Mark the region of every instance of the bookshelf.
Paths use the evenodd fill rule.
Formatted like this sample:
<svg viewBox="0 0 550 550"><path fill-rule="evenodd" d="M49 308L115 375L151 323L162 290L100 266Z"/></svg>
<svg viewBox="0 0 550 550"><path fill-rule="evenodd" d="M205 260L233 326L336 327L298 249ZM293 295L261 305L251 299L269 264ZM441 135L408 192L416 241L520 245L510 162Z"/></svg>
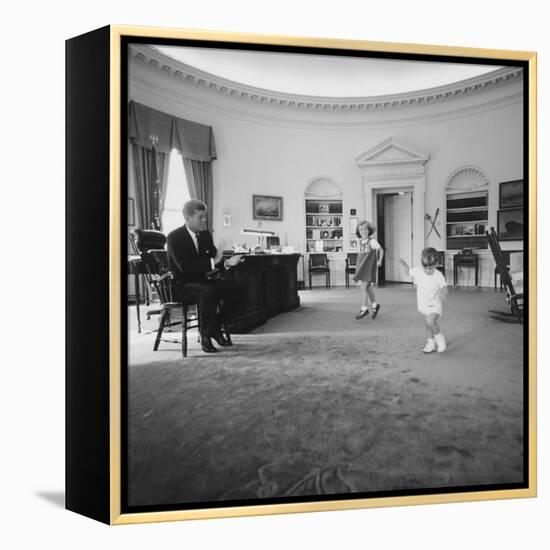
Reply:
<svg viewBox="0 0 550 550"><path fill-rule="evenodd" d="M341 199L306 199L305 203L306 231L306 243L308 252L337 252L342 251L344 246L343 233L343 204Z"/></svg>
<svg viewBox="0 0 550 550"><path fill-rule="evenodd" d="M459 250L465 248L488 248L485 232L488 226L488 191L482 191L463 193L455 193L447 195L446 209L447 213L446 224L447 250Z"/></svg>

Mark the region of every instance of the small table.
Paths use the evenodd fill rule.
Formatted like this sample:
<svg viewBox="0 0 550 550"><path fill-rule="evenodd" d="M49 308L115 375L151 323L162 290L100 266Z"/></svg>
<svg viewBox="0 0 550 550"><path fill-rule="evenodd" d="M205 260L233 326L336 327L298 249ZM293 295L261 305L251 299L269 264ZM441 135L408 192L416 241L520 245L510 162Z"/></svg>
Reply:
<svg viewBox="0 0 550 550"><path fill-rule="evenodd" d="M475 286L478 287L479 263L479 259L477 254L469 254L467 255L459 253L454 256L453 265L454 271L453 283L456 287L458 275L458 269L461 265L466 266L473 266L475 270Z"/></svg>

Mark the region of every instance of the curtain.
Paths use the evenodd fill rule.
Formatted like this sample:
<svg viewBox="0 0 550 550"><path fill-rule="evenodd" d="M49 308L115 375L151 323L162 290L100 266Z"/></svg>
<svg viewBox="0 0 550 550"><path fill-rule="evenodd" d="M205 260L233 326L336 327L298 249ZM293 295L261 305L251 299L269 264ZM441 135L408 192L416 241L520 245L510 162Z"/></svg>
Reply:
<svg viewBox="0 0 550 550"><path fill-rule="evenodd" d="M169 175L169 154L162 153L158 153L158 163L159 179L160 201L159 208L160 216L159 216L162 221L162 216L164 212L166 200L167 188L167 183ZM160 231L163 230L161 221Z"/></svg>
<svg viewBox="0 0 550 550"><path fill-rule="evenodd" d="M213 188L212 167L210 161L200 161L182 157L190 196L193 199L197 199L202 201L206 204L208 213L207 222L208 231L212 231Z"/></svg>
<svg viewBox="0 0 550 550"><path fill-rule="evenodd" d="M158 226L157 215L161 217L167 177L167 154L158 152L153 149L149 149L132 143L132 152L134 169L138 218L138 224L141 229L160 229ZM158 187L155 183L155 178L159 182ZM157 168L155 168L154 161L157 160L156 164Z"/></svg>
<svg viewBox="0 0 550 550"><path fill-rule="evenodd" d="M159 224L164 210L168 172L168 155L174 147L182 155L190 196L203 201L207 206L208 212L212 213L213 199L212 160L217 157L212 127L192 121L176 117L130 100L129 107L129 122L128 131L133 153L139 223L142 229L161 228ZM208 229L212 231L211 214L208 218Z"/></svg>

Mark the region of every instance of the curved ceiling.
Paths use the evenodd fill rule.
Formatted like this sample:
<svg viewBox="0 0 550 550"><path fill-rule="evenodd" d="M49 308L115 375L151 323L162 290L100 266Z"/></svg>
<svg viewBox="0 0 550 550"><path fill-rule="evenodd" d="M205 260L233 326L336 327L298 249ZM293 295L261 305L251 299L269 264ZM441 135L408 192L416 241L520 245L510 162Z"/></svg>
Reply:
<svg viewBox="0 0 550 550"><path fill-rule="evenodd" d="M491 65L388 60L353 57L327 56L300 54L284 54L280 53L151 45L163 54L191 66L223 78L259 88L285 93L312 96L337 97L364 97L406 93L450 84L492 72L502 67Z"/></svg>

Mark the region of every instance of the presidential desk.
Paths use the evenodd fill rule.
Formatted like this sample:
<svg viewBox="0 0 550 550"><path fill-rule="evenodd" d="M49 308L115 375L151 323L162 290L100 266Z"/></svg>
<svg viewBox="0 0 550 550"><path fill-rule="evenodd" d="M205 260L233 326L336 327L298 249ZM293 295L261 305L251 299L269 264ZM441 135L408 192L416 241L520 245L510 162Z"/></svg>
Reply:
<svg viewBox="0 0 550 550"><path fill-rule="evenodd" d="M240 283L243 289L243 295L236 309L233 322L228 327L232 333L246 333L263 324L269 319L283 312L297 308L301 304L298 294L297 265L301 254L264 254L254 255L246 254L241 264L228 270L224 275ZM136 296L136 312L138 323L138 333L141 329L140 308L140 300L141 296L139 278L150 271L148 267L148 262L133 257L128 264L128 274L135 276ZM157 253L161 252L165 255L165 251L155 251L159 257L155 257L154 261L167 261Z"/></svg>
<svg viewBox="0 0 550 550"><path fill-rule="evenodd" d="M232 333L246 333L263 324L269 319L274 317L283 312L297 308L300 304L300 299L298 294L297 265L301 254L260 254L258 255L245 255L242 263L226 272L226 276L238 282L243 287L243 297L236 309L233 323L228 327Z"/></svg>

